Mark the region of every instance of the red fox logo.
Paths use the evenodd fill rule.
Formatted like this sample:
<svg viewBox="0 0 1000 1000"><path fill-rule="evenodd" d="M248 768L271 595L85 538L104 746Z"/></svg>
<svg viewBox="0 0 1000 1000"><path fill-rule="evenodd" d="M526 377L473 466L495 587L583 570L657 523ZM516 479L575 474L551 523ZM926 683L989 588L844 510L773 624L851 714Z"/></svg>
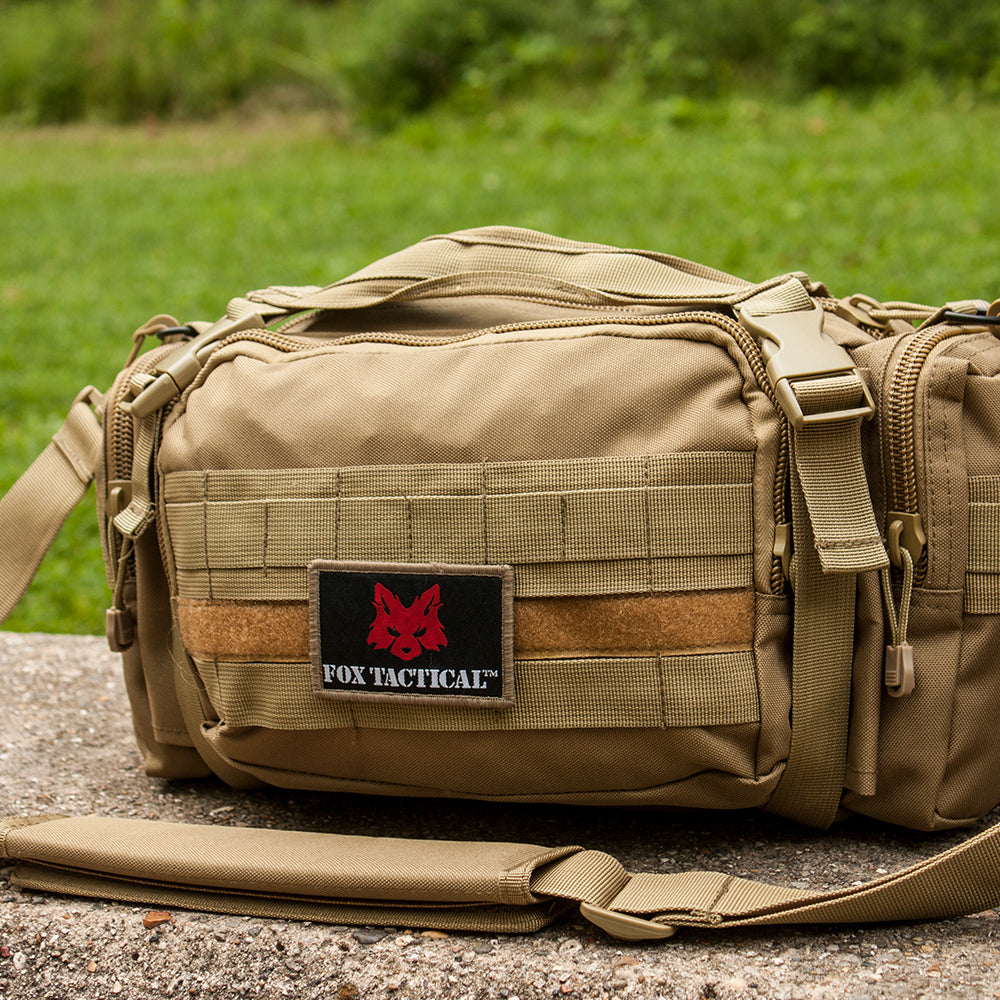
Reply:
<svg viewBox="0 0 1000 1000"><path fill-rule="evenodd" d="M370 627L367 643L377 650L388 650L399 659L409 661L420 655L423 650L435 651L447 646L447 638L438 617L438 612L441 606L439 585L435 584L414 600L411 605L405 606L398 597L380 583L376 583L374 605L377 614Z"/></svg>

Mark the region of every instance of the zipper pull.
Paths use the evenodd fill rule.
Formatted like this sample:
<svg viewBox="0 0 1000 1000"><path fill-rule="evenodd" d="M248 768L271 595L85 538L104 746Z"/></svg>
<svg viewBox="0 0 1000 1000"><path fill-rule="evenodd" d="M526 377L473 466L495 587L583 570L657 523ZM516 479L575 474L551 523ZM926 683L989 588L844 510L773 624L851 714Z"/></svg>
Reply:
<svg viewBox="0 0 1000 1000"><path fill-rule="evenodd" d="M907 637L909 612L911 604L916 561L911 548L904 541L908 523L915 536L925 539L918 515L903 515L893 514L887 534L888 548L892 562L903 569L903 579L898 612L894 601L890 571L888 567L883 568L880 575L884 600L889 620L892 642L886 645L884 663L884 679L889 695L895 698L907 697L915 688L915 677L913 648Z"/></svg>
<svg viewBox="0 0 1000 1000"><path fill-rule="evenodd" d="M889 695L895 698L905 697L911 694L915 687L914 672L913 647L908 642L901 645L887 645L885 652L884 679Z"/></svg>

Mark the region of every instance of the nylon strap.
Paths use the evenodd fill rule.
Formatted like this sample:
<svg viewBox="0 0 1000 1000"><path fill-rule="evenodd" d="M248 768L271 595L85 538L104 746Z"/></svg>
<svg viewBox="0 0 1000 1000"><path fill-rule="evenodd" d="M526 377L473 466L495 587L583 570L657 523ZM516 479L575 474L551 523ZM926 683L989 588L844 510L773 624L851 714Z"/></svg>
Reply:
<svg viewBox="0 0 1000 1000"><path fill-rule="evenodd" d="M848 352L823 334L823 312L797 280L747 298L738 311L742 322L760 341L772 387L792 430L791 492L793 525L794 599L792 690L792 734L786 768L767 809L813 826L826 827L833 821L841 797L845 772L852 671L856 574L889 565L873 510L861 448L861 422L873 410L865 386Z"/></svg>
<svg viewBox="0 0 1000 1000"><path fill-rule="evenodd" d="M600 851L501 843L428 841L166 823L90 816L82 818L34 817L0 821L0 858L19 861L12 880L18 887L220 912L357 924L377 923L486 932L531 931L545 925L576 902L584 916L616 936L636 939L668 937L678 925L723 928L760 924L863 923L953 917L989 909L1000 901L1000 824L933 857L866 884L827 891L797 890L738 878L717 872L628 873L616 859Z"/></svg>
<svg viewBox="0 0 1000 1000"><path fill-rule="evenodd" d="M412 301L427 297L453 297L473 294L547 297L584 304L661 304L734 303L752 296L765 296L768 305L782 300L787 281L779 277L758 286L726 273L670 255L571 241L524 229L505 227L487 227L428 237L327 287L273 287L253 292L230 303L228 314L235 317L252 311L358 309L391 302Z"/></svg>
<svg viewBox="0 0 1000 1000"><path fill-rule="evenodd" d="M791 488L793 521L794 599L792 702L792 734L786 769L766 809L816 827L825 828L833 821L841 798L846 768L855 621L856 574L889 565L874 514L861 452L860 415L828 422L806 423L792 434ZM856 410L864 392L857 372L796 382L796 396L805 414Z"/></svg>
<svg viewBox="0 0 1000 1000"><path fill-rule="evenodd" d="M824 574L813 538L813 528L796 461L791 462L791 484L794 566L794 600L791 739L785 771L766 809L815 827L826 828L833 821L841 798L846 768L852 668L856 580L854 575ZM801 435L793 436L793 453Z"/></svg>
<svg viewBox="0 0 1000 1000"><path fill-rule="evenodd" d="M44 557L68 516L89 488L103 445L103 433L95 409L101 407L104 398L95 388L88 386L78 394L63 424L54 435L50 443L0 500L0 622L6 620L27 589Z"/></svg>
<svg viewBox="0 0 1000 1000"><path fill-rule="evenodd" d="M827 573L856 573L888 567L889 560L874 513L861 448L861 416L825 423L807 424L795 433L795 461L823 571ZM805 415L856 408L864 397L863 385L857 372L836 376L796 382L796 396Z"/></svg>

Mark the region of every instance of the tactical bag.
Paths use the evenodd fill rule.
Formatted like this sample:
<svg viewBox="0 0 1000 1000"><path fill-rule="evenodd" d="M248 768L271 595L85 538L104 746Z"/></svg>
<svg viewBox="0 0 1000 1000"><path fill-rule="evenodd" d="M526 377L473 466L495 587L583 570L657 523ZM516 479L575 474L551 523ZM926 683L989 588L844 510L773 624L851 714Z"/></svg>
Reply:
<svg viewBox="0 0 1000 1000"><path fill-rule="evenodd" d="M137 331L134 350L107 395L85 389L50 446L0 504L0 609L5 617L20 598L59 525L96 475L100 528L112 599L107 638L121 652L138 742L150 776L191 779L214 772L230 785L588 805L764 809L821 828L848 811L927 831L972 823L1000 802L1000 746L990 727L1000 713L1000 350L997 303L967 302L936 308L836 297L801 273L756 284L666 255L576 243L525 230L489 228L429 238L328 287L272 287L231 301L223 320L185 325L161 315ZM0 841L24 886L239 912L472 929L533 929L576 902L593 922L622 937L664 937L679 925L904 919L978 911L1000 900L996 841L992 831L913 869L837 893L777 888L711 873L628 874L608 855L576 848L404 841L88 819L7 820Z"/></svg>

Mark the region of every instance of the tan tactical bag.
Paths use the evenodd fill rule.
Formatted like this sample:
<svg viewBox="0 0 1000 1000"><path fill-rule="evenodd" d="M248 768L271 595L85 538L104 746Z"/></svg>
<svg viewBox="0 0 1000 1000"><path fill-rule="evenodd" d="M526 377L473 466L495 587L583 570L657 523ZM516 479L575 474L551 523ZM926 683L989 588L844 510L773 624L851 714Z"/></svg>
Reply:
<svg viewBox="0 0 1000 1000"><path fill-rule="evenodd" d="M158 317L137 332L135 351L106 397L86 389L51 446L0 505L0 613L14 607L61 522L94 475L112 600L107 636L122 655L137 737L150 775L187 779L215 773L231 785L601 805L718 808L759 807L822 828L846 810L928 831L971 823L1000 802L1000 745L990 729L1000 712L1000 316L983 301L931 309L856 296L842 301L801 273L753 283L666 255L573 242L519 229L489 228L430 238L326 288L274 287L235 300L214 325ZM7 821L0 852L20 859L19 884L180 905L333 920L504 930L536 928L575 901L593 921L621 936L665 936L678 924L900 919L970 912L1000 901L996 833L869 886L830 893L775 888L707 873L629 875L609 856L576 848L416 842L165 825L96 818ZM138 353L151 333L164 344Z"/></svg>

